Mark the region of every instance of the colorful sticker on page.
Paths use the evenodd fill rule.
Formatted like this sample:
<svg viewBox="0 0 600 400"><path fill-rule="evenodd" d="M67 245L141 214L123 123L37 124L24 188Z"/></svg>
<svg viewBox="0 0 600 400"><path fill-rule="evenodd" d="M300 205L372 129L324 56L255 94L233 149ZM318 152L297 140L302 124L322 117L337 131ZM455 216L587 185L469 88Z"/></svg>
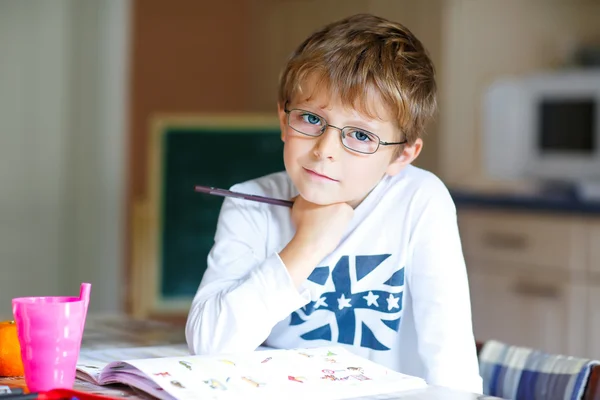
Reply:
<svg viewBox="0 0 600 400"><path fill-rule="evenodd" d="M229 365L235 367L236 365L236 363L230 360L224 359L220 359L219 361L224 364Z"/></svg>
<svg viewBox="0 0 600 400"><path fill-rule="evenodd" d="M226 386L222 383L216 379L209 379L204 381L204 383L208 385L211 389L222 390L222 391L227 390L227 386Z"/></svg>
<svg viewBox="0 0 600 400"><path fill-rule="evenodd" d="M242 378L241 376L242 381L243 381L251 385L256 388L262 387L266 385L266 384L255 379L251 377L247 376L243 376Z"/></svg>
<svg viewBox="0 0 600 400"><path fill-rule="evenodd" d="M172 380L170 381L171 385L172 385L176 387L181 389L185 389L185 386L183 384L176 380Z"/></svg>
<svg viewBox="0 0 600 400"><path fill-rule="evenodd" d="M179 361L180 366L181 365L190 371L192 370L192 364L188 361Z"/></svg>
<svg viewBox="0 0 600 400"><path fill-rule="evenodd" d="M305 377L299 376L288 376L288 380L291 381L301 383L305 383L303 382L307 379Z"/></svg>

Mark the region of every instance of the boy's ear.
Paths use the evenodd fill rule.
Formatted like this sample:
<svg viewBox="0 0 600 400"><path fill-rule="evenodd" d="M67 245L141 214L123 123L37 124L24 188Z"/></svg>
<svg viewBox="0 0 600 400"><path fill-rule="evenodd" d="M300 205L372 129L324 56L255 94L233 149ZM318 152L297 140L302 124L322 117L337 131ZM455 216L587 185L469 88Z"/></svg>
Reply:
<svg viewBox="0 0 600 400"><path fill-rule="evenodd" d="M390 176L394 176L401 171L408 165L412 163L419 155L422 149L423 145L423 141L419 138L411 145L405 145L400 154L397 158L393 159L389 165L386 170L386 174Z"/></svg>
<svg viewBox="0 0 600 400"><path fill-rule="evenodd" d="M285 134L287 126L287 116L285 112L284 105L278 102L277 105L278 114L278 118L280 126L281 136L282 141L285 142L286 138Z"/></svg>

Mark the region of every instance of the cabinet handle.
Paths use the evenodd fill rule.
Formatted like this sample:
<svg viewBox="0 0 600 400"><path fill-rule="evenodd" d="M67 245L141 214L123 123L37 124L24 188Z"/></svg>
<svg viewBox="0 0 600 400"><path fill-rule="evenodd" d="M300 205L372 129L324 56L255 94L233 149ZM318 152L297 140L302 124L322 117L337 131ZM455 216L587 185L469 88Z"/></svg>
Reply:
<svg viewBox="0 0 600 400"><path fill-rule="evenodd" d="M519 295L531 297L534 297L550 299L558 299L561 295L561 291L559 286L550 284L542 284L530 282L522 281L518 281L513 287L513 292Z"/></svg>
<svg viewBox="0 0 600 400"><path fill-rule="evenodd" d="M497 232L485 232L483 235L483 242L490 247L505 249L521 250L526 248L528 244L527 236L507 233Z"/></svg>

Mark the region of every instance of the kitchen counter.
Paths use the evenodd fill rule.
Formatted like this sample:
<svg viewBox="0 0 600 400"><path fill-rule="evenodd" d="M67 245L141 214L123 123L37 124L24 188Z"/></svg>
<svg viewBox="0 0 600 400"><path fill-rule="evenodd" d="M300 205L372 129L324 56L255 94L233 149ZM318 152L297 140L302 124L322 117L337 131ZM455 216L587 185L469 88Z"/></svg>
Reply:
<svg viewBox="0 0 600 400"><path fill-rule="evenodd" d="M600 215L600 200L586 200L572 193L564 191L531 193L527 194L493 193L480 192L472 190L458 189L454 190L450 187L450 192L453 198L457 208L478 208L512 210L517 211L532 212L582 214L587 214Z"/></svg>

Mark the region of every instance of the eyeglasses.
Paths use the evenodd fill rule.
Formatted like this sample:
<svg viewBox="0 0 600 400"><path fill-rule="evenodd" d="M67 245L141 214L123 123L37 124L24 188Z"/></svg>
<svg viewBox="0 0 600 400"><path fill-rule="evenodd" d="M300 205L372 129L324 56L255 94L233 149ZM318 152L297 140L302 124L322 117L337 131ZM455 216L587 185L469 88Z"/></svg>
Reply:
<svg viewBox="0 0 600 400"><path fill-rule="evenodd" d="M308 136L315 137L321 136L326 130L329 127L339 130L341 134L341 141L344 146L352 151L365 154L373 154L382 146L407 144L407 140L399 142L387 142L381 141L377 135L363 129L348 126L341 128L328 124L324 118L314 113L299 109L295 109L287 110L287 102L284 109L287 116L288 126L295 131Z"/></svg>

